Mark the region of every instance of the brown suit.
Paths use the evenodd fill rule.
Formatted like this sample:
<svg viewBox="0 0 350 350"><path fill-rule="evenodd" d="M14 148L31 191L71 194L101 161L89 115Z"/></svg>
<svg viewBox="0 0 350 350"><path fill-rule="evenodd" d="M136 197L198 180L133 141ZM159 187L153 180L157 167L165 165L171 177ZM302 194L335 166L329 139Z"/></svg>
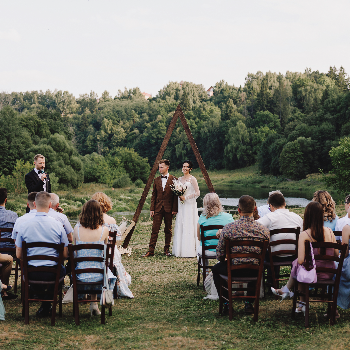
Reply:
<svg viewBox="0 0 350 350"><path fill-rule="evenodd" d="M168 251L170 247L171 238L172 234L172 212L178 212L178 198L172 191L170 187L175 177L169 174L167 182L163 192L161 177L157 177L154 181L151 201L151 205L150 210L154 211L152 231L151 237L149 245L149 252L154 253L160 227L164 217L165 229L164 227L165 238L165 242L164 251Z"/></svg>

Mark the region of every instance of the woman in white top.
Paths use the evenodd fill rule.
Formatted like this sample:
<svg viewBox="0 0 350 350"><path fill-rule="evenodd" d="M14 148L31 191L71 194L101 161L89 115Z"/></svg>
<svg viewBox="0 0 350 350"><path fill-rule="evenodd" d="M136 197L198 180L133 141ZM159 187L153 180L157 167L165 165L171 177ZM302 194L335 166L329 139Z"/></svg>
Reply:
<svg viewBox="0 0 350 350"><path fill-rule="evenodd" d="M196 247L199 243L197 237L197 229L198 215L196 199L199 197L200 193L196 178L190 174L193 167L192 161L186 160L183 164L182 171L184 175L178 179L187 186L187 190L183 196L179 196L178 203L178 212L176 218L172 252L175 257L196 257Z"/></svg>
<svg viewBox="0 0 350 350"><path fill-rule="evenodd" d="M117 279L117 291L118 297L134 298L133 294L129 288L129 286L131 283L131 277L126 271L122 263L121 253L118 251L117 245L120 244L120 235L119 228L117 224L115 219L106 213L112 209L112 201L107 195L102 192L96 192L91 198L98 201L102 209L103 213L103 217L104 225L108 228L110 232L116 232L117 237L116 247L115 245L113 264L115 268L114 272L118 278Z"/></svg>

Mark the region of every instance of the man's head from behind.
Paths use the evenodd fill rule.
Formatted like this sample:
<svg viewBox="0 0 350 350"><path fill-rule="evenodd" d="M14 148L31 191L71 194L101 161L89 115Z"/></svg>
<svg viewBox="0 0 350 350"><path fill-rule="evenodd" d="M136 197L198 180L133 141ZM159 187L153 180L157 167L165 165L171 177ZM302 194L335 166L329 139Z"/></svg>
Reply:
<svg viewBox="0 0 350 350"><path fill-rule="evenodd" d="M36 193L35 201L34 203L37 210L39 211L48 212L51 206L51 198L50 194L44 191L43 191Z"/></svg>
<svg viewBox="0 0 350 350"><path fill-rule="evenodd" d="M270 195L268 199L268 204L270 205L270 209L272 212L278 209L284 208L285 206L286 205L284 195L283 197L282 193L275 192Z"/></svg>
<svg viewBox="0 0 350 350"><path fill-rule="evenodd" d="M240 215L248 216L252 216L255 208L256 207L256 203L253 197L252 197L248 195L244 195L240 197L239 201L238 210Z"/></svg>
<svg viewBox="0 0 350 350"><path fill-rule="evenodd" d="M45 157L43 156L44 155L38 154L34 156L34 165L37 170L44 170L45 166Z"/></svg>
<svg viewBox="0 0 350 350"><path fill-rule="evenodd" d="M58 195L54 193L50 193L52 206L51 205L52 209L56 210L59 205L59 197Z"/></svg>
<svg viewBox="0 0 350 350"><path fill-rule="evenodd" d="M0 188L0 205L5 205L7 200L7 189L5 188Z"/></svg>
<svg viewBox="0 0 350 350"><path fill-rule="evenodd" d="M31 210L35 208L34 203L37 192L32 192L28 194L27 204L28 206Z"/></svg>

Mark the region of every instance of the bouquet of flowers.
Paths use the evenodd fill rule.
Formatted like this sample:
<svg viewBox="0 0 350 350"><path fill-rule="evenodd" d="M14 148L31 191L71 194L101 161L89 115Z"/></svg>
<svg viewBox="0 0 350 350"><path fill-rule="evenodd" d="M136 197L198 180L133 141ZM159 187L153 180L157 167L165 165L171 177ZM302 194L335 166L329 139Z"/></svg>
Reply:
<svg viewBox="0 0 350 350"><path fill-rule="evenodd" d="M187 186L180 181L175 179L173 180L173 184L170 185L170 187L173 193L178 196L183 196L185 193L187 189ZM184 201L180 200L181 204L184 204Z"/></svg>

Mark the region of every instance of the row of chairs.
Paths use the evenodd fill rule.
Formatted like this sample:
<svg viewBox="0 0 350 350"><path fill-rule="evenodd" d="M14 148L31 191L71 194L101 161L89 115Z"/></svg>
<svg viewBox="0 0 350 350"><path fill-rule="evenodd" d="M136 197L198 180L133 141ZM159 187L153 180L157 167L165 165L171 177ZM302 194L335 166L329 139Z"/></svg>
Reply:
<svg viewBox="0 0 350 350"><path fill-rule="evenodd" d="M233 317L233 313L232 303L233 299L254 299L254 321L258 320L259 303L261 280L265 281L268 276L265 272L269 269L271 271L272 283L275 288L279 288L279 282L289 277L289 273L276 277L274 267L291 266L293 260L288 260L281 262L274 262L274 257L281 254L297 257L299 251L297 251L300 229L284 229L274 230L270 231L270 238L279 233L288 233L293 232L296 236L296 240L278 240L271 242L267 241L235 240L226 240L225 244L226 248L226 256L228 276L220 275L220 296L219 313L222 314L223 308L223 303L226 301L229 307L229 318L231 321ZM328 304L328 310L327 314L330 319L331 326L335 323L335 319L339 286L343 263L348 245L342 244L340 240L341 235L341 231L334 231L335 235L337 239L337 243L312 243L313 248L331 248L339 250L339 256L332 256L319 254L315 255L315 260L322 260L333 261L337 263L336 268L316 267L317 273L327 272L335 275L335 279L322 280L311 284L296 282L294 285L294 292L292 312L292 317L295 317L295 313L297 298L301 296L305 296L305 327L309 327L309 306L310 302L320 302ZM205 230L217 230L223 227L219 225L211 226L201 226L202 253L199 257L198 262L197 286L200 281L200 269L203 269L203 287L209 265L205 263L207 259L216 259L216 257L207 256L204 247L208 249L217 247L214 245L205 247L205 241L217 237L213 236L204 237ZM251 253L247 254L235 253L230 252L233 246L254 246L260 249L260 254ZM232 271L241 269L246 269L255 271L256 277L232 277ZM247 264L235 265L231 264L232 259L239 258L253 258L259 261L259 265ZM295 249L273 251L273 247L282 244L293 244ZM311 265L310 245L305 243L306 265ZM243 285L253 281L256 285L255 291ZM255 292L253 296L248 296L238 292L247 292L249 291ZM306 291L302 293L298 288L298 285L304 284L306 288L299 288ZM239 287L234 289L232 287L234 283L239 283ZM265 261L266 251L269 255L269 261ZM224 297L224 289L228 296ZM309 292L312 286L313 293Z"/></svg>
<svg viewBox="0 0 350 350"><path fill-rule="evenodd" d="M60 278L61 268L64 262L63 255L64 244L57 244L38 242L27 243L23 242L22 250L24 259L19 262L16 258L15 275L15 286L14 290L16 294L19 265L21 266L21 287L22 315L25 320L25 324L29 324L29 302L40 302L45 301L52 302L52 308L51 325L55 325L56 310L57 302L59 306L59 316L62 317L62 290L64 283L64 277ZM103 262L105 258L97 257L75 257L75 252L82 249L95 249L104 251L104 245L98 244L91 244L73 245L69 244L69 259L72 273L73 291L73 315L75 319L75 323L79 326L79 303L91 302L91 299L78 299L79 294L87 294L86 287L95 287L91 294L100 294L102 290L103 281L85 283L81 282L77 279L77 275L83 273L97 273L104 274L104 269L95 269L91 268L75 270L76 263L84 261L95 262ZM113 263L116 240L116 232L109 232L110 241L107 245L105 261L107 267L116 274ZM44 247L56 249L58 257L43 255L27 256L27 250L33 247ZM50 281L35 281L28 278L29 275L35 273L52 273L55 278ZM41 260L52 261L54 267L43 266L35 267L28 264L32 260ZM105 325L105 307L102 305L101 318L101 323ZM30 292L31 286L35 288L35 285L43 285L47 287L41 290L36 288L34 293ZM45 289L50 288L53 292L53 298L48 300ZM4 251L15 254L15 248L0 248L0 252ZM13 239L3 238L0 237L0 242L9 242L13 243ZM114 298L117 298L117 286L115 286L114 293ZM112 309L110 306L108 315L112 316ZM8 228L6 232L10 232L13 230Z"/></svg>

